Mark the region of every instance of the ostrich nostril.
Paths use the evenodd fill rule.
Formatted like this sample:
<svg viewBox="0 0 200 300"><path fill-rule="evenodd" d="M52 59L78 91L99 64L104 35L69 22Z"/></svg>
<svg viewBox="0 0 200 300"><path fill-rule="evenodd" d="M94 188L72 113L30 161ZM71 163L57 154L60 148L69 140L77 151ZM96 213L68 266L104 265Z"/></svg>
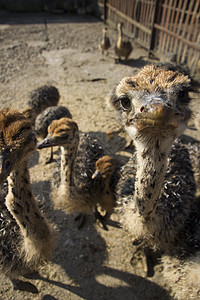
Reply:
<svg viewBox="0 0 200 300"><path fill-rule="evenodd" d="M131 124L132 123L134 119L132 118L129 119L129 124Z"/></svg>
<svg viewBox="0 0 200 300"><path fill-rule="evenodd" d="M140 112L143 112L144 108L144 107L143 105L140 109Z"/></svg>
<svg viewBox="0 0 200 300"><path fill-rule="evenodd" d="M176 112L175 115L176 116L180 115L180 112Z"/></svg>

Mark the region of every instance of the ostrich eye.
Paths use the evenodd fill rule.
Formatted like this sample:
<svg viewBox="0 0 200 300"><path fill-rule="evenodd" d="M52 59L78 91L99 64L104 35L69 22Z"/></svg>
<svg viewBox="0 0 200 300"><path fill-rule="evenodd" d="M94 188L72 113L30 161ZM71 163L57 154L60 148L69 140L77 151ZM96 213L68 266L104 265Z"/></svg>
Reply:
<svg viewBox="0 0 200 300"><path fill-rule="evenodd" d="M68 139L69 138L69 134L65 133L63 133L62 136L62 138Z"/></svg>
<svg viewBox="0 0 200 300"><path fill-rule="evenodd" d="M9 162L11 161L7 160L5 166L7 170L9 168L11 163Z"/></svg>
<svg viewBox="0 0 200 300"><path fill-rule="evenodd" d="M123 96L123 98L122 96L120 100L121 104L121 107L125 110L129 110L131 107L131 102L128 96Z"/></svg>
<svg viewBox="0 0 200 300"><path fill-rule="evenodd" d="M60 134L67 132L66 131L65 129L64 129L60 129L56 132Z"/></svg>

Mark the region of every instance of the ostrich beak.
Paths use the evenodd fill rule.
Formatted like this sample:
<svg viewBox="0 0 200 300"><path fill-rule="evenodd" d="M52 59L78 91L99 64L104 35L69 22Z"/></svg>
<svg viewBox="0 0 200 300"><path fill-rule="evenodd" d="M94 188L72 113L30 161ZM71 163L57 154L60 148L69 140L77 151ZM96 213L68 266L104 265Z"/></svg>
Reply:
<svg viewBox="0 0 200 300"><path fill-rule="evenodd" d="M2 153L0 156L0 184L4 182L11 172L13 168L14 164L14 163L15 162L11 161L9 153Z"/></svg>
<svg viewBox="0 0 200 300"><path fill-rule="evenodd" d="M144 129L145 128L149 127L154 128L165 128L168 126L172 126L170 127L177 128L178 126L178 122L175 117L178 113L178 112L173 111L175 110L168 106L162 101L158 101L157 99L153 100L142 108L144 109L139 113L135 114L129 121L129 125L131 125L131 123L136 125L135 126L139 131Z"/></svg>
<svg viewBox="0 0 200 300"><path fill-rule="evenodd" d="M46 138L37 144L37 149L41 149L54 146L54 141L52 137L48 136Z"/></svg>
<svg viewBox="0 0 200 300"><path fill-rule="evenodd" d="M98 177L99 177L100 173L100 170L97 170L93 173L92 178L93 179L94 179Z"/></svg>

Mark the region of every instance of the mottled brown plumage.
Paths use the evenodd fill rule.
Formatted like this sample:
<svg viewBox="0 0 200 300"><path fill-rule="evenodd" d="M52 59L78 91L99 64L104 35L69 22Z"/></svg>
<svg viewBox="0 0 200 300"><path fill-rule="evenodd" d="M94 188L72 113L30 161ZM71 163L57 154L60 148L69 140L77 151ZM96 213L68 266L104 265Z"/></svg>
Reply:
<svg viewBox="0 0 200 300"><path fill-rule="evenodd" d="M106 52L107 50L107 54L108 54L108 50L110 47L111 46L109 37L107 35L107 29L105 26L103 29L103 34L101 42L98 46L100 51L101 51L103 55L105 50Z"/></svg>
<svg viewBox="0 0 200 300"><path fill-rule="evenodd" d="M44 85L30 92L29 99L27 102L27 108L23 110L23 114L30 120L33 126L35 125L35 121L37 116L41 113L47 108L51 106L55 106L58 104L60 97L59 91L56 87L49 85Z"/></svg>
<svg viewBox="0 0 200 300"><path fill-rule="evenodd" d="M63 118L63 117L72 118L72 116L70 112L66 107L62 106L51 106L47 108L42 112L38 115L35 121L35 130L38 137L43 139L47 136L48 132L48 127L52 122L53 120L57 120ZM50 158L48 159L46 163L49 163L53 161L53 147L51 147L51 151Z"/></svg>
<svg viewBox="0 0 200 300"><path fill-rule="evenodd" d="M42 142L38 144L38 149L54 146L61 146L61 152L60 183L59 181L58 188L53 193L53 199L55 207L64 209L68 213L79 212L84 214L88 214L95 211L97 203L103 203L101 195L104 180L103 176L93 179L92 176L95 171L95 164L98 159L103 156L103 150L98 141L89 134L85 133L79 133L78 127L76 123L68 118L63 118L59 120L54 120L48 128L48 135ZM104 202L104 208L107 206Z"/></svg>
<svg viewBox="0 0 200 300"><path fill-rule="evenodd" d="M96 162L96 169L93 175L92 174L92 179L99 178L101 178L101 191L99 200L99 204L104 211L108 212L112 212L113 209L115 205L115 198L111 185L111 177L113 174L115 170L115 166L114 159L107 155L102 156L104 157L99 158Z"/></svg>
<svg viewBox="0 0 200 300"><path fill-rule="evenodd" d="M136 151L134 155L121 171L121 177L116 190L119 209L123 226L130 231L135 241L143 241L144 245L160 250L170 257L172 265L175 256L178 260L178 270L171 272L171 276L166 276L168 284L173 286L174 293L178 295L179 286L176 280L179 274L186 282L180 281L187 300L192 294L195 298L200 291L199 287L200 277L193 277L193 269L199 268L200 235L198 235L200 220L199 200L196 196L196 175L198 162L195 157L199 157L200 149L199 145L194 146L186 145L175 139L184 131L191 116L191 112L188 105L190 101L188 93L190 82L188 77L178 72L168 71L152 66L145 66L136 76L123 78L115 90L114 105L119 112L124 126L134 143ZM168 270L167 259L163 258L164 269ZM188 285L189 279L194 278L192 288ZM195 256L196 266L193 260L193 256Z"/></svg>
<svg viewBox="0 0 200 300"><path fill-rule="evenodd" d="M55 87L50 85L45 85L33 90L30 94L30 99L28 102L28 106L33 108L35 110L37 115L41 113L43 111L48 107L51 106L55 106L58 104L60 97L60 95L58 89Z"/></svg>
<svg viewBox="0 0 200 300"><path fill-rule="evenodd" d="M114 49L115 51L115 53L119 60L123 57L127 60L129 56L133 49L130 41L124 41L123 39L123 35L122 30L123 24L124 23L120 22L118 24L118 39Z"/></svg>
<svg viewBox="0 0 200 300"><path fill-rule="evenodd" d="M31 284L18 279L18 277L34 271L50 257L55 243L55 239L54 230L40 210L34 197L30 181L28 166L28 160L30 155L36 148L36 136L29 121L24 116L24 115L13 109L5 109L0 111L0 166L1 164L0 178L1 189L0 198L0 267L3 273L9 277L12 282L15 289L25 290L36 293L38 288Z"/></svg>

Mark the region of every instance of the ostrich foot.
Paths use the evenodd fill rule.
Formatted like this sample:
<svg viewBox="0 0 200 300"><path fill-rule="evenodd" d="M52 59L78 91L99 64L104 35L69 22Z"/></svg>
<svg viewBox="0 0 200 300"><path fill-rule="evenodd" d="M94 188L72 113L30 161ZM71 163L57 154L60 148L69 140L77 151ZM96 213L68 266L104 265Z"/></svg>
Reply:
<svg viewBox="0 0 200 300"><path fill-rule="evenodd" d="M158 251L154 251L154 250L150 248L145 245L144 241L140 240L136 240L138 241L134 241L133 246L134 244L135 248L131 261L131 265L136 266L139 264L141 268L147 277L153 277L155 272L154 267L158 264L158 260L160 256L160 254Z"/></svg>
<svg viewBox="0 0 200 300"><path fill-rule="evenodd" d="M99 221L102 225L104 230L108 231L108 226L107 228L106 222L108 215L108 214L107 212L104 216L100 214L98 210L96 208L95 213L95 219L98 220L99 220Z"/></svg>
<svg viewBox="0 0 200 300"><path fill-rule="evenodd" d="M77 221L77 227L79 230L82 229L82 228L85 224L86 223L86 219L87 219L85 214L79 213L81 214L78 214L75 218L76 223Z"/></svg>
<svg viewBox="0 0 200 300"><path fill-rule="evenodd" d="M53 157L53 147L51 147L51 152L50 157L46 162L45 164L49 164L55 161L55 159Z"/></svg>
<svg viewBox="0 0 200 300"><path fill-rule="evenodd" d="M126 143L125 147L126 151L128 149L134 148L134 142L135 141L131 140Z"/></svg>
<svg viewBox="0 0 200 300"><path fill-rule="evenodd" d="M49 164L55 162L55 159L52 158L48 159L45 163L45 164Z"/></svg>
<svg viewBox="0 0 200 300"><path fill-rule="evenodd" d="M25 278L30 279L40 279L41 277L38 271L34 271L29 273L28 273L22 276Z"/></svg>
<svg viewBox="0 0 200 300"><path fill-rule="evenodd" d="M146 248L145 247L144 252L146 259L146 271L147 277L153 277L155 272L154 269L154 268L158 263L158 258L160 257L159 253L154 251L150 248Z"/></svg>
<svg viewBox="0 0 200 300"><path fill-rule="evenodd" d="M34 285L30 283L25 281L12 279L11 281L13 286L13 290L17 290L30 292L35 294L38 293L38 290L35 285Z"/></svg>
<svg viewBox="0 0 200 300"><path fill-rule="evenodd" d="M115 58L115 63L120 63L121 62L121 58Z"/></svg>

